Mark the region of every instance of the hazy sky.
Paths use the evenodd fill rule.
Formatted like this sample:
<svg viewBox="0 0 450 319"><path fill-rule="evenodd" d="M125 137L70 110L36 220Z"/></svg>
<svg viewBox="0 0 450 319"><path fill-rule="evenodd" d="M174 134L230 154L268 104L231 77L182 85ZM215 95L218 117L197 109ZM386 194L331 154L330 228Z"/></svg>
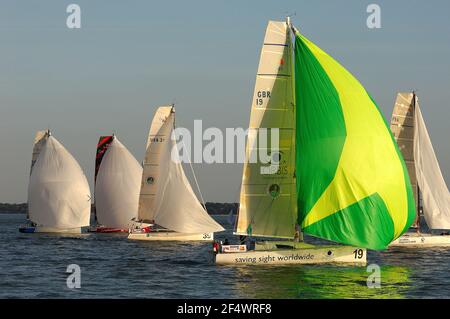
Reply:
<svg viewBox="0 0 450 319"><path fill-rule="evenodd" d="M26 198L32 143L36 130L50 127L54 134L79 161L92 185L96 143L99 135L114 131L140 162L143 157L150 122L157 105L177 102L177 125L192 129L194 119L202 119L204 127L247 127L256 71L266 24L269 19L284 19L286 13L295 13L291 20L304 34L339 61L359 79L381 107L386 117L390 116L397 91L417 89L424 117L446 180L450 183L450 128L448 124L450 114L450 1L392 1L335 1L212 1L125 1L97 0L47 1L1 0L0 8L0 202L25 202ZM243 165L235 164L194 165L206 201L237 201ZM371 30L366 27L366 6L374 2L381 6L382 29ZM66 28L66 8L71 2L81 6L82 29L74 30Z"/></svg>

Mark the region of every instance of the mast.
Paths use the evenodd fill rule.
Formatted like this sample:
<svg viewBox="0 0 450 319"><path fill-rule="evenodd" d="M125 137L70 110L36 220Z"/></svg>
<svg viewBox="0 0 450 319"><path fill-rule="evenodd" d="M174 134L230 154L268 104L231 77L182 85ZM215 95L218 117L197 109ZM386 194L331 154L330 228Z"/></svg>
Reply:
<svg viewBox="0 0 450 319"><path fill-rule="evenodd" d="M416 189L416 205L417 209L416 214L416 220L415 224L417 228L416 229L417 233L419 233L419 235L421 231L420 228L421 228L420 221L420 188L418 183L417 182ZM416 106L416 93L414 89L412 92L413 96L412 101L413 118L415 118ZM414 120L414 132L417 128L417 122L416 124Z"/></svg>
<svg viewBox="0 0 450 319"><path fill-rule="evenodd" d="M286 21L288 32L289 42L289 53L291 57L290 61L294 61L295 57L294 56L293 40L294 34L294 29L291 23L290 16L286 16ZM296 104L294 88L295 88L295 72L294 63L291 63L291 80L293 92L292 97L293 117L296 118ZM296 221L295 226L294 241L297 242L303 241L303 235L300 224ZM296 146L295 141L296 124L294 120L293 130L294 130L292 145ZM293 177L295 185L296 182L296 171L294 167ZM296 153L294 150L294 164L296 161ZM297 210L294 214L298 214ZM297 207L295 204L293 208Z"/></svg>

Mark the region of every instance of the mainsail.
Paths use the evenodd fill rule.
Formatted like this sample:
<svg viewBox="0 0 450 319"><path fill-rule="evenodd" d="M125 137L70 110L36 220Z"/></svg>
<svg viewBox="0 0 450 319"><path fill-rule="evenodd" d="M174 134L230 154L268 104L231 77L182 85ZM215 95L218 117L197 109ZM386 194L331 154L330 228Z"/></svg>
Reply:
<svg viewBox="0 0 450 319"><path fill-rule="evenodd" d="M411 93L399 93L396 99L391 120L390 128L401 152L404 160L406 164L410 179L414 196L416 210L417 214L414 222L413 227L418 227L419 221L419 197L414 156L414 133L415 129L414 120L415 94Z"/></svg>
<svg viewBox="0 0 450 319"><path fill-rule="evenodd" d="M414 118L416 128L414 134L414 155L416 167L416 171L417 179L423 202L424 216L428 226L432 229L450 229L450 195L446 184L441 172L438 161L433 148L419 105L417 98L416 103Z"/></svg>
<svg viewBox="0 0 450 319"><path fill-rule="evenodd" d="M141 185L141 192L139 201L138 218L142 220L152 220L157 224L171 230L184 233L201 233L222 231L224 229L210 217L196 197L184 173L181 162L178 157L178 150L176 146L175 136L173 136L175 113L173 106L159 107L153 119L148 139Z"/></svg>
<svg viewBox="0 0 450 319"><path fill-rule="evenodd" d="M171 130L170 120L168 121L172 111L172 106L163 106L158 108L152 121L146 146L146 151L143 163L143 171L140 191L138 211L138 219L144 221L154 221L155 207L155 201L157 189L160 179L160 173L161 151L163 144L167 142L170 138Z"/></svg>
<svg viewBox="0 0 450 319"><path fill-rule="evenodd" d="M40 130L42 131L37 131L35 136L33 150L32 154L32 158L30 170L30 175L31 175L35 162L36 162L39 155L45 142L49 135L49 130Z"/></svg>
<svg viewBox="0 0 450 319"><path fill-rule="evenodd" d="M38 157L41 152L43 146L50 134L50 130L40 130L42 131L37 131L35 137L33 147L31 164L30 169L30 176L31 176L33 169L34 165L36 162ZM27 208L27 219L30 219L29 212L29 208Z"/></svg>
<svg viewBox="0 0 450 319"><path fill-rule="evenodd" d="M59 228L72 228L88 226L90 217L90 189L86 178L80 166L72 156L53 136L49 136L45 141L31 173L28 190L28 200L30 220L40 226Z"/></svg>
<svg viewBox="0 0 450 319"><path fill-rule="evenodd" d="M292 44L290 30L285 22L270 21L267 27L260 59L252 103L245 161L241 188L239 214L236 233L245 235L275 237L280 238L294 238L297 215L295 185L295 149L294 145L295 127L295 110L292 73ZM258 152L262 150L270 154L272 128L279 130L279 154L271 154L278 157L278 166L275 174L263 174L261 169L271 165L262 162ZM260 130L268 130L266 145L261 145L262 141L258 136L263 137ZM257 161L251 161L255 154Z"/></svg>
<svg viewBox="0 0 450 319"><path fill-rule="evenodd" d="M95 185L95 199L97 220L101 226L125 229L129 227L131 219L137 217L138 203L142 173L142 167L133 156L119 140L114 136L107 150L104 154L98 172Z"/></svg>
<svg viewBox="0 0 450 319"><path fill-rule="evenodd" d="M410 227L415 217L414 198L406 166L384 118L376 104L360 83L350 73L331 57L302 35L296 31L295 42L295 68L296 118L296 166L299 221L304 232L319 237L346 244L373 249L385 249L389 243L399 237Z"/></svg>

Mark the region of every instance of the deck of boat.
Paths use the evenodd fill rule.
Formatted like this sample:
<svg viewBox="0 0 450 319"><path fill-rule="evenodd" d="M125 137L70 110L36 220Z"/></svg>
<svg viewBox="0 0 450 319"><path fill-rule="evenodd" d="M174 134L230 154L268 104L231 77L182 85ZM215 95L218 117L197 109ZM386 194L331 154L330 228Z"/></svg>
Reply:
<svg viewBox="0 0 450 319"><path fill-rule="evenodd" d="M450 247L450 235L444 234L446 235L438 235L422 233L406 233L396 240L391 243L388 247L409 247L413 248L428 247Z"/></svg>

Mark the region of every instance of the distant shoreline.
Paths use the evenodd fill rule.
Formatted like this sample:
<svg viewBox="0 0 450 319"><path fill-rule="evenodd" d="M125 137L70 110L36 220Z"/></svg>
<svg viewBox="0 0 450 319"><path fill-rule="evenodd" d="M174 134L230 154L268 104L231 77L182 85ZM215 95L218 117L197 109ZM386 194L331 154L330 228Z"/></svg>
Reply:
<svg viewBox="0 0 450 319"><path fill-rule="evenodd" d="M228 215L232 212L236 214L239 203L220 203L206 202L207 212L211 215ZM6 203L0 203L0 214L26 214L28 207L27 203L14 204Z"/></svg>

